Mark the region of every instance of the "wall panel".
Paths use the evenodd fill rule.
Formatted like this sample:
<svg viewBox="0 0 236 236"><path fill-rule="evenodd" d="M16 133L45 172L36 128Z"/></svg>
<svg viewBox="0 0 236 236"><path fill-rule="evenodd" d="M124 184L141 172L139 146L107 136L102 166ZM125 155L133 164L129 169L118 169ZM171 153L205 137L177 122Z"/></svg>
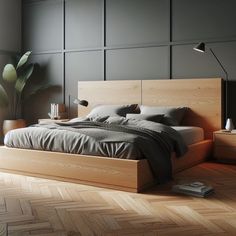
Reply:
<svg viewBox="0 0 236 236"><path fill-rule="evenodd" d="M22 26L21 21L22 14L21 10L22 6L21 1L11 0L1 0L0 3L0 59L0 75L2 75L2 72L5 65L7 63L10 61L10 55L21 52L21 35L22 37L21 30ZM0 107L0 144L2 144L3 137L2 130L2 124L4 119L10 119L9 115L7 113L9 109L4 109ZM2 78L0 78L0 83L3 84Z"/></svg>
<svg viewBox="0 0 236 236"><path fill-rule="evenodd" d="M169 40L169 1L163 0L149 0L148 2L145 0L111 0L107 1L106 20L106 42L108 46L115 45L125 45L144 44L161 42Z"/></svg>
<svg viewBox="0 0 236 236"><path fill-rule="evenodd" d="M106 52L107 64L106 66L107 70L107 80L135 80L154 79L167 78L169 71L169 52L168 47L152 47L150 48L139 48L131 49L109 50Z"/></svg>
<svg viewBox="0 0 236 236"><path fill-rule="evenodd" d="M3 135L2 130L3 120L8 118L7 111L8 113L8 109L6 108L1 108L0 106L0 144L2 143ZM7 62L8 64L9 58L9 56L7 55L1 55L0 53L0 71L2 72L4 67ZM4 87L6 90L6 88L5 84L1 82L1 83Z"/></svg>
<svg viewBox="0 0 236 236"><path fill-rule="evenodd" d="M63 91L62 66L61 54L46 54L44 55L34 55L30 58L32 62L37 63L30 82L30 87L28 83L26 90L26 95L30 94L32 91L40 86L51 85L51 88L47 89L36 94L26 101L24 109L25 118L31 123L37 122L37 119L42 118L48 118L48 113L50 110L50 103L61 103L62 101Z"/></svg>
<svg viewBox="0 0 236 236"><path fill-rule="evenodd" d="M9 0L1 0L0 3L0 28L1 32L0 41L0 50L15 52L19 52L21 48L21 1Z"/></svg>
<svg viewBox="0 0 236 236"><path fill-rule="evenodd" d="M188 0L78 0L24 0L24 15L23 19L24 33L24 48L32 50L35 54L44 55L55 53L60 60L60 67L53 66L50 70L56 70L61 73L59 77L62 89L61 98L68 104L68 95L77 96L77 80L110 80L143 79L161 79L207 77L224 77L224 74L219 66L210 53L200 54L192 50L193 46L200 41L207 42L207 46L211 46L229 73L230 83L230 90L229 101L233 105L236 88L233 83L236 79L235 59L236 51L236 30L235 26L236 18L235 10L236 6L236 0L202 0L196 1ZM230 113L236 121L236 109L230 104ZM76 115L74 107L71 114ZM47 56L45 56L43 60L47 63ZM39 118L35 113L34 119ZM48 116L45 109L44 116ZM43 117L43 112L39 114Z"/></svg>
<svg viewBox="0 0 236 236"><path fill-rule="evenodd" d="M177 41L180 40L209 39L229 37L236 37L236 28L234 22L236 22L236 16L235 12L236 8L236 0L229 0L225 1L219 0L196 0L198 1L190 0L173 0L173 40Z"/></svg>
<svg viewBox="0 0 236 236"><path fill-rule="evenodd" d="M224 77L224 73L222 71L219 67L217 63L210 53L200 53L193 50L194 44L190 45L180 45L174 46L172 51L173 53L173 66L172 68L173 78L181 78L202 77Z"/></svg>
<svg viewBox="0 0 236 236"><path fill-rule="evenodd" d="M103 38L102 31L102 23L103 15L102 17L103 9L103 0L89 0L91 1L83 0L70 0L66 1L65 10L65 41L66 49L90 48L91 47L100 47L103 45L102 36Z"/></svg>
<svg viewBox="0 0 236 236"><path fill-rule="evenodd" d="M34 52L38 52L52 50L61 50L62 46L63 37L62 36L62 1L58 0L46 0L48 1L43 1L31 3L24 4L24 19L23 17L24 25L24 50L31 50Z"/></svg>
<svg viewBox="0 0 236 236"><path fill-rule="evenodd" d="M79 52L67 53L65 59L65 64L66 72L65 70L66 84L65 82L66 92L65 90L66 99L67 105L68 103L68 98L70 94L73 101L76 97L77 99L78 89L78 81L95 80L103 80L103 67L102 65L103 55L101 51L91 51L89 52ZM70 114L71 112L71 117L73 117L77 116L77 106L72 103L71 104L71 109Z"/></svg>
<svg viewBox="0 0 236 236"><path fill-rule="evenodd" d="M175 78L188 77L186 78L193 77L205 77L203 76L212 77L220 77L225 78L225 74L218 63L209 50L208 46L213 50L222 63L229 75L229 80L236 80L236 72L235 67L233 61L236 61L236 42L225 42L223 43L212 43L208 44L206 49L206 53L200 53L193 50L194 44L186 45L177 45L173 47L173 77Z"/></svg>

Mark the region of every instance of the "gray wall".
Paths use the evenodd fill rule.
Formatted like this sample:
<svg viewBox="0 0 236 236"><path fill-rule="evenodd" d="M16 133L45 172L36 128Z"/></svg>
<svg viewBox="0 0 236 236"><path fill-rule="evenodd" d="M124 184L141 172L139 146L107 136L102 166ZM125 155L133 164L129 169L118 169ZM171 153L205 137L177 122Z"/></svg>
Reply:
<svg viewBox="0 0 236 236"><path fill-rule="evenodd" d="M0 76L2 73L2 71L5 64L9 62L9 57L12 53L16 53L21 51L21 9L22 9L20 0L0 0ZM6 110L0 109L0 141L1 143L2 133L2 123L3 119L7 118Z"/></svg>
<svg viewBox="0 0 236 236"><path fill-rule="evenodd" d="M50 102L68 102L68 95L77 96L77 80L111 80L144 79L159 79L209 77L224 77L225 75L210 53L204 54L197 53L191 48L200 41L204 41L213 49L222 62L229 73L230 85L230 93L229 97L230 115L236 119L236 110L233 105L235 89L236 73L235 65L236 59L236 29L235 25L236 19L236 0L220 0L99 0L49 0L45 1L35 0L26 0L23 7L24 43L24 50L33 50L34 54L33 60L39 62L42 66L46 67L41 74L41 79L45 79L61 86L62 90L51 93L45 97L36 98L29 103L26 111L27 117L31 122L39 118L47 117ZM76 116L76 106L72 113Z"/></svg>

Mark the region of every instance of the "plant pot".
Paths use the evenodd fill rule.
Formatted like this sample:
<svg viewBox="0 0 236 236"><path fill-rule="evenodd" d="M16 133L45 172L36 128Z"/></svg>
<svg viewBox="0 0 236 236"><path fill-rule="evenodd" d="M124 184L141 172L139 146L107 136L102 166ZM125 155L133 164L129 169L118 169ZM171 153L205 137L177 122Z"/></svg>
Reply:
<svg viewBox="0 0 236 236"><path fill-rule="evenodd" d="M3 125L3 131L4 137L8 131L9 132L11 130L15 129L22 128L26 127L26 123L24 119L20 119L16 120L4 120Z"/></svg>

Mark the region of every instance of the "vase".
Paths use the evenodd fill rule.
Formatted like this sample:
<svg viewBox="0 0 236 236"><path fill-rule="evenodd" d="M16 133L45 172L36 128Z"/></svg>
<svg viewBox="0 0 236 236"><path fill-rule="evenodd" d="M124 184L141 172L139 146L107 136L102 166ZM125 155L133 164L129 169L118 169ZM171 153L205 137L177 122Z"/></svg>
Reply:
<svg viewBox="0 0 236 236"><path fill-rule="evenodd" d="M225 128L226 130L231 132L234 128L233 122L231 118L228 118L226 122Z"/></svg>
<svg viewBox="0 0 236 236"><path fill-rule="evenodd" d="M15 129L22 128L26 127L26 123L24 119L19 119L15 120L4 120L3 125L3 133L5 137L6 133L10 131L11 130Z"/></svg>

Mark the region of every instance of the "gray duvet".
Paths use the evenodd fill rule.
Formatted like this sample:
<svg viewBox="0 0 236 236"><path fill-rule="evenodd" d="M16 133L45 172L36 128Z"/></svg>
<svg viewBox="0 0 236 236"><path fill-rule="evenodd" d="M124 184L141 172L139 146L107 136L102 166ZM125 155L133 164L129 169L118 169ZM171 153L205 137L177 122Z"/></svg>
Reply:
<svg viewBox="0 0 236 236"><path fill-rule="evenodd" d="M6 146L16 148L34 149L79 154L131 159L136 159L147 158L153 171L159 182L163 182L170 179L172 171L171 166L171 152L175 151L178 157L182 155L188 150L179 133L170 127L162 124L144 120L120 119L116 118L114 119L109 119L105 122L98 122L84 121L53 124L36 125L26 128L10 131L6 136L4 141Z"/></svg>

